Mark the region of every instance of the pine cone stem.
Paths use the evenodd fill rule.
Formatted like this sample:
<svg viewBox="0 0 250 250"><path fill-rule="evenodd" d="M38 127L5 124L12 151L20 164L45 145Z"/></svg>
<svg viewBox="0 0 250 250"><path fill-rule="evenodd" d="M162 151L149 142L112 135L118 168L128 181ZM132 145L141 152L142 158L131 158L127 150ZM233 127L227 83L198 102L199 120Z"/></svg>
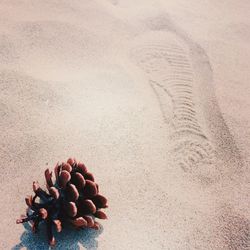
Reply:
<svg viewBox="0 0 250 250"><path fill-rule="evenodd" d="M32 220L36 220L39 216L38 214L33 213L33 214L28 216L24 218L19 219L15 222L18 224L27 222Z"/></svg>

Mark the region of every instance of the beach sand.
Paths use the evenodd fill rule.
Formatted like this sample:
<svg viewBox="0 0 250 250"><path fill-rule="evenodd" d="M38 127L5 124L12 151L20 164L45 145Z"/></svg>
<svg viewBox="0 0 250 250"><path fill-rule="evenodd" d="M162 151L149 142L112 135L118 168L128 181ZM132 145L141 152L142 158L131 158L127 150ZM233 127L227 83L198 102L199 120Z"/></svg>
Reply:
<svg viewBox="0 0 250 250"><path fill-rule="evenodd" d="M83 161L95 176L102 192L109 199L108 220L101 221L102 229L96 232L92 230L72 231L66 228L62 233L56 235L57 245L55 249L205 249L218 249L243 250L250 249L249 167L250 157L250 63L250 1L223 0L219 1L152 0L48 1L2 1L0 3L0 121L1 187L1 206L0 249L49 249L43 226L37 235L33 235L29 227L16 225L15 221L25 210L24 196L32 193L32 183L35 179L44 186L44 170L48 167L53 168L57 161L65 161L70 155Z"/></svg>

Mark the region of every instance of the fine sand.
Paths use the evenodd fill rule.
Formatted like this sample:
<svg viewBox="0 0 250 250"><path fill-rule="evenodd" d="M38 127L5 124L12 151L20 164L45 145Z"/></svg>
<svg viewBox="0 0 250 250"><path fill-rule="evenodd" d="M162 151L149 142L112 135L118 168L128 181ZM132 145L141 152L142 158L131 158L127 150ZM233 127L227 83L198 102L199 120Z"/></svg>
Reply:
<svg viewBox="0 0 250 250"><path fill-rule="evenodd" d="M32 192L32 181L37 180L44 186L43 172L48 166L52 169L57 161L65 161L70 155L83 161L94 174L102 192L109 200L108 221L101 221L102 230L71 231L67 228L57 235L57 249L144 249L211 249L250 250L250 214L249 205L250 175L249 171L250 155L250 45L250 2L246 0L237 1L229 0L211 1L185 0L106 0L94 1L90 0L76 1L52 0L35 1L1 0L0 5L0 121L1 187L1 206L0 249L48 249L45 232L43 226L37 235L33 235L29 227L15 224L15 220L25 211L24 197Z"/></svg>

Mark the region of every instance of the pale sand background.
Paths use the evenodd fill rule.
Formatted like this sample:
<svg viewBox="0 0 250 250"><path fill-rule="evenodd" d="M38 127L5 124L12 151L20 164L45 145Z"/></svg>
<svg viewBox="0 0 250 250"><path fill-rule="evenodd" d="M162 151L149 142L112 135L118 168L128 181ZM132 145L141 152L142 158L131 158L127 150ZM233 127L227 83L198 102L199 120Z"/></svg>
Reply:
<svg viewBox="0 0 250 250"><path fill-rule="evenodd" d="M6 1L0 0L0 106L1 122L0 149L1 159L1 206L0 249L48 249L46 239L41 232L35 236L21 226L15 224L15 219L25 211L24 196L31 193L32 180L37 180L44 184L43 171L48 165L52 168L58 160L66 160L69 155L83 160L96 176L102 192L109 198L108 221L102 222L103 228L99 233L90 231L72 232L66 230L57 236L59 249L250 249L249 218L250 106L250 45L250 1L216 0L205 1L167 0L59 1Z"/></svg>

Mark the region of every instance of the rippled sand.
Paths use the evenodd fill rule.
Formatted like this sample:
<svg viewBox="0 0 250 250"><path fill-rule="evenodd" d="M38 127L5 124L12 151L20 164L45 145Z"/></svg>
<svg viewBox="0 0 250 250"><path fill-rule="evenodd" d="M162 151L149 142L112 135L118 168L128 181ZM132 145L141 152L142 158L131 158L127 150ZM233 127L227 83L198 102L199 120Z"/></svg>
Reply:
<svg viewBox="0 0 250 250"><path fill-rule="evenodd" d="M57 249L172 249L250 249L249 181L250 141L250 109L249 88L250 70L249 64L250 50L250 3L246 1L167 1L154 0L48 1L17 1L0 1L0 97L1 132L0 136L1 172L1 206L0 249L48 249L43 227L37 235L33 235L29 228L15 224L15 219L25 212L24 196L32 192L31 184L34 179L44 184L43 172L48 166L52 168L58 160L64 161L71 155L83 161L95 175L101 190L109 199L108 220L103 222L99 233L88 230L76 232L66 229L57 236Z"/></svg>

